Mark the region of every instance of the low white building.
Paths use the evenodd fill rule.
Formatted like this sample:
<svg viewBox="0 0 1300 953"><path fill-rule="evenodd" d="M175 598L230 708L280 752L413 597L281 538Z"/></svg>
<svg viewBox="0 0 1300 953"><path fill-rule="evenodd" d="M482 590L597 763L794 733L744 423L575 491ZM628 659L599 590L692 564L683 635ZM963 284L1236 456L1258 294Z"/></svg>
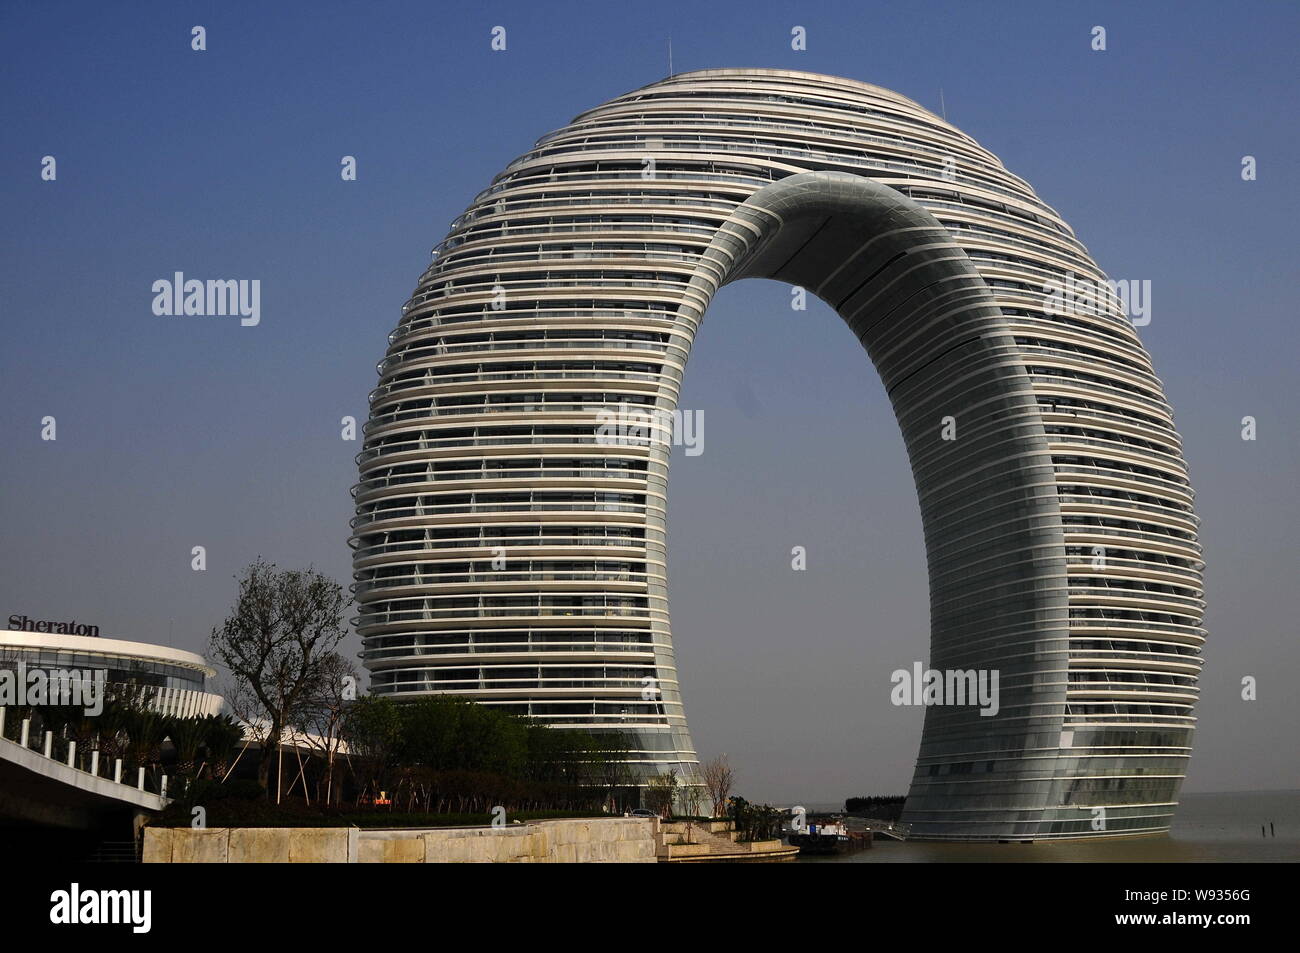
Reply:
<svg viewBox="0 0 1300 953"><path fill-rule="evenodd" d="M147 643L115 639L10 629L0 631L0 668L15 669L22 663L27 669L105 671L105 680L110 690L132 684L151 690L153 706L165 714L180 716L199 716L220 713L224 698L207 690L207 683L216 673L201 655L184 650Z"/></svg>

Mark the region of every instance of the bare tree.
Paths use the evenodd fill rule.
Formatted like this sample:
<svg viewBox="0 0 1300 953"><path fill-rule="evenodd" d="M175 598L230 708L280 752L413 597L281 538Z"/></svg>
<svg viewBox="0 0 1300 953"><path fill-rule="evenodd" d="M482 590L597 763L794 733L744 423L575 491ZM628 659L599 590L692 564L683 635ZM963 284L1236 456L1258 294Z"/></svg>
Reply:
<svg viewBox="0 0 1300 953"><path fill-rule="evenodd" d="M269 723L262 713L262 705L247 683L235 679L224 685L221 693L225 701L226 706L240 723L243 731L239 751L233 762L227 765L213 776L224 783L227 773L232 773L247 748L251 745L256 745L258 750L265 751L269 748Z"/></svg>
<svg viewBox="0 0 1300 953"><path fill-rule="evenodd" d="M229 670L236 685L254 705L244 718L251 726L263 720L267 728L258 769L258 781L267 784L272 759L278 751L285 728L293 724L314 685L319 685L323 665L346 634L345 611L350 602L339 584L313 569L280 571L259 558L238 578L239 588L237 603L221 627L212 629L209 652Z"/></svg>
<svg viewBox="0 0 1300 953"><path fill-rule="evenodd" d="M723 814L734 783L734 773L724 753L703 765L702 772L704 784L712 802L712 816L717 817Z"/></svg>
<svg viewBox="0 0 1300 953"><path fill-rule="evenodd" d="M672 817L674 803L678 789L679 779L676 769L670 769L667 773L654 776L648 780L645 790L645 799L648 808L663 817L668 818Z"/></svg>
<svg viewBox="0 0 1300 953"><path fill-rule="evenodd" d="M319 752L324 763L325 773L318 795L327 804L332 803L335 790L334 780L337 758L343 746L344 722L348 706L355 702L358 673L352 662L337 652L333 652L324 658L318 674L318 681L311 689L303 708L302 724L307 744Z"/></svg>
<svg viewBox="0 0 1300 953"><path fill-rule="evenodd" d="M681 800L687 815L693 818L699 816L701 805L704 795L704 791L699 783L692 781L683 785L681 791Z"/></svg>

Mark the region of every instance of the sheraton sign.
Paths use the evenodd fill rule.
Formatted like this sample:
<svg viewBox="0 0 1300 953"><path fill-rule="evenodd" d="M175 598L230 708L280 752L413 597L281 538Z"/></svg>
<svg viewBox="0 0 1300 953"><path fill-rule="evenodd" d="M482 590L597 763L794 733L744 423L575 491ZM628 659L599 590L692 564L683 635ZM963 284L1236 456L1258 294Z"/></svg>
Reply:
<svg viewBox="0 0 1300 953"><path fill-rule="evenodd" d="M13 614L8 617L8 630L18 631L75 635L93 637L99 637L99 627L95 625L80 624L73 620L69 622L58 622L46 620L34 620L25 615Z"/></svg>

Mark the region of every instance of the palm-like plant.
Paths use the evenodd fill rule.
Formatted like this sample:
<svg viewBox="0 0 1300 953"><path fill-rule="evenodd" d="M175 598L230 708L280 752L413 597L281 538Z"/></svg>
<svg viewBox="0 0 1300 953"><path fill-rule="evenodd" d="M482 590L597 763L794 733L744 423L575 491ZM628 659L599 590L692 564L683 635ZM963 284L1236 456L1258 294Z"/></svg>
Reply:
<svg viewBox="0 0 1300 953"><path fill-rule="evenodd" d="M79 760L85 757L91 748L99 732L98 717L85 714L84 709L76 709L67 726L68 737L75 742Z"/></svg>
<svg viewBox="0 0 1300 953"><path fill-rule="evenodd" d="M72 719L77 710L69 706L53 704L37 705L37 712L39 716L42 731L51 731L58 735Z"/></svg>
<svg viewBox="0 0 1300 953"><path fill-rule="evenodd" d="M184 778L193 778L197 763L198 752L206 740L207 728L204 717L174 717L167 720L166 733L176 750L177 761L175 770L177 775Z"/></svg>
<svg viewBox="0 0 1300 953"><path fill-rule="evenodd" d="M130 713L129 707L117 698L110 698L105 701L103 710L95 722L96 744L108 763L124 755L126 746L126 734Z"/></svg>
<svg viewBox="0 0 1300 953"><path fill-rule="evenodd" d="M223 781L228 770L230 758L238 744L243 740L244 732L239 722L227 715L210 715L200 720L203 730L203 743L207 751L207 757L210 763L210 777Z"/></svg>
<svg viewBox="0 0 1300 953"><path fill-rule="evenodd" d="M165 738L165 717L153 708L133 709L129 714L127 722L127 734L129 739L127 747L130 759L134 765L149 767L154 774L161 759L162 745Z"/></svg>

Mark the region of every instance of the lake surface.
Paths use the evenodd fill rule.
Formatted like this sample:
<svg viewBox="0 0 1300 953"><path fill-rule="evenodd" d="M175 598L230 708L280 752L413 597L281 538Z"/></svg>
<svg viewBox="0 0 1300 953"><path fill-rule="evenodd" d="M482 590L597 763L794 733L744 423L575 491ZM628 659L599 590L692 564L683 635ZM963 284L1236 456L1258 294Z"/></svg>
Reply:
<svg viewBox="0 0 1300 953"><path fill-rule="evenodd" d="M870 851L831 857L800 857L801 862L844 863L1015 862L1019 863L1138 862L1148 863L1249 862L1300 862L1300 791L1182 794L1170 835L1062 843L1012 844L949 844L876 840ZM1275 837L1267 830L1271 821ZM1268 835L1261 837L1261 824Z"/></svg>

